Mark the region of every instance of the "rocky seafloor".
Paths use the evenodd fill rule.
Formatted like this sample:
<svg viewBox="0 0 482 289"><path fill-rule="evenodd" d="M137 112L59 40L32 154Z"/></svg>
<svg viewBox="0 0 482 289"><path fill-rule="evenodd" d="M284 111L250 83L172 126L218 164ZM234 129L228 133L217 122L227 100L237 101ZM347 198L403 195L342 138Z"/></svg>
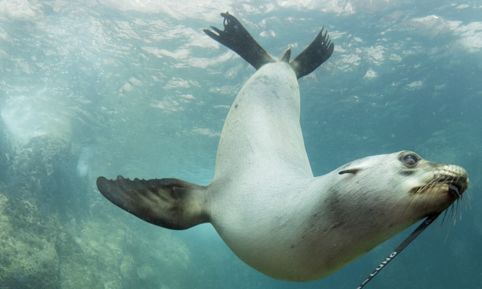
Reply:
<svg viewBox="0 0 482 289"><path fill-rule="evenodd" d="M151 234L141 234L134 228L127 228L127 223L115 219L112 214L106 213L106 203L100 202L93 185L94 180L87 176L80 176L77 172L76 149L68 141L39 136L23 144L11 144L7 142L8 136L0 129L0 289L99 288L181 288L182 277L176 276L176 268L185 268L190 266L189 251L184 244L168 232L156 230ZM137 248L148 248L153 246L165 248L165 250L137 250Z"/></svg>

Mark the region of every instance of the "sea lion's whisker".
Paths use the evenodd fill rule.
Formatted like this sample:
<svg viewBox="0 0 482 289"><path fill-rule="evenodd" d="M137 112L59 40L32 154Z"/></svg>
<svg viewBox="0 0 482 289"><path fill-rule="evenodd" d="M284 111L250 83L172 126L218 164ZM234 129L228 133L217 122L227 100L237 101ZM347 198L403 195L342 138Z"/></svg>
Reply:
<svg viewBox="0 0 482 289"><path fill-rule="evenodd" d="M453 225L455 225L456 224L456 220L455 215L456 209L455 204L452 204L449 208L451 216L452 224Z"/></svg>
<svg viewBox="0 0 482 289"><path fill-rule="evenodd" d="M451 206L455 207L454 218L454 226L456 223L458 218L460 221L462 216L461 213L460 202L463 198L464 194L460 192L457 189L456 194L457 192L457 198L455 201L456 204L455 204ZM460 182L461 178L460 176L457 176L454 180L453 182L457 184Z"/></svg>
<svg viewBox="0 0 482 289"><path fill-rule="evenodd" d="M448 213L448 210L444 210L444 211L441 223L443 224L445 221L446 217Z"/></svg>
<svg viewBox="0 0 482 289"><path fill-rule="evenodd" d="M410 208L412 208L412 207L415 202L415 198L410 198L408 205L406 205L403 213L404 213L405 216L407 214L407 210ZM416 192L415 194L417 194Z"/></svg>
<svg viewBox="0 0 482 289"><path fill-rule="evenodd" d="M427 186L427 189L426 190L430 192L436 185L437 184L436 179L432 179L426 186Z"/></svg>

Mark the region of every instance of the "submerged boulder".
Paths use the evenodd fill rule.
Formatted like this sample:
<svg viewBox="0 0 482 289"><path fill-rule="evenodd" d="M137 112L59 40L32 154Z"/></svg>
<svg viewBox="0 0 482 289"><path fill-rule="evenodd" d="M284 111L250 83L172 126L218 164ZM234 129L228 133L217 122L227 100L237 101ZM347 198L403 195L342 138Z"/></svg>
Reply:
<svg viewBox="0 0 482 289"><path fill-rule="evenodd" d="M68 142L62 140L43 137L39 137L20 147L16 147L9 161L9 171L4 183L0 182L0 288L5 289L28 289L32 288L53 289L72 289L83 288L102 289L141 288L150 289L189 288L182 273L188 270L191 265L190 252L185 244L168 231L142 227L132 223L136 220L118 218L124 214L103 200L100 195L93 192L94 179L77 174L77 162L78 158Z"/></svg>
<svg viewBox="0 0 482 289"><path fill-rule="evenodd" d="M0 278L2 285L2 289L35 288L58 288L59 273L59 257L56 250L55 243L57 228L54 219L45 219L38 215L38 210L34 204L28 201L23 202L23 206L19 207L12 207L6 195L0 192Z"/></svg>
<svg viewBox="0 0 482 289"><path fill-rule="evenodd" d="M88 221L68 226L67 235L70 240L69 242L63 242L62 265L60 272L62 289L88 288L99 289L143 288L147 289L170 288L183 288L182 279L176 272L183 271L190 266L191 262L188 249L183 242L172 236L171 232L160 232L141 234L127 225L124 221L115 219L108 214L99 213Z"/></svg>

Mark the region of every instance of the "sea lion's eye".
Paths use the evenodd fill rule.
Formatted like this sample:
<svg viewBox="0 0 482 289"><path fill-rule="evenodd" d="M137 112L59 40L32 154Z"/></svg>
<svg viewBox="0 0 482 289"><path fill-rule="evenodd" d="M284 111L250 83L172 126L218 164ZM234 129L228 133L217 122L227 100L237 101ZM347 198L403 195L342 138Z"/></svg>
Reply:
<svg viewBox="0 0 482 289"><path fill-rule="evenodd" d="M417 155L413 153L409 153L407 154L402 156L400 160L401 160L404 165L410 168L411 168L415 167L418 162L420 159L421 158Z"/></svg>

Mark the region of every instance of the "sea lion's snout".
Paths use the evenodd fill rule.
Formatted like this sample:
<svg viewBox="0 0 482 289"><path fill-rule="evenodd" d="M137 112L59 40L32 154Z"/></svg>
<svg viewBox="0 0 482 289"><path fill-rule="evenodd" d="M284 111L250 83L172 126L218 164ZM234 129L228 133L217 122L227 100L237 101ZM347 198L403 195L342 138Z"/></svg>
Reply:
<svg viewBox="0 0 482 289"><path fill-rule="evenodd" d="M443 184L447 185L447 191L450 195L456 199L460 198L468 186L468 175L465 169L459 166L455 165L440 165L435 172L434 176L431 183Z"/></svg>
<svg viewBox="0 0 482 289"><path fill-rule="evenodd" d="M435 172L432 181L428 184L441 184L445 185L448 194L452 197L454 201L462 197L462 195L468 187L469 180L468 179L468 175L465 169L459 166L453 165L441 165Z"/></svg>
<svg viewBox="0 0 482 289"><path fill-rule="evenodd" d="M425 175L427 178L423 185L415 187L410 192L415 194L438 193L449 194L451 201L459 199L468 187L469 182L468 175L465 169L456 165L451 165L428 163L428 166L425 166L425 169L430 171Z"/></svg>
<svg viewBox="0 0 482 289"><path fill-rule="evenodd" d="M447 166L450 173L448 177L448 191L452 196L459 199L468 187L469 182L468 175L464 168L458 166L452 165L448 166Z"/></svg>

